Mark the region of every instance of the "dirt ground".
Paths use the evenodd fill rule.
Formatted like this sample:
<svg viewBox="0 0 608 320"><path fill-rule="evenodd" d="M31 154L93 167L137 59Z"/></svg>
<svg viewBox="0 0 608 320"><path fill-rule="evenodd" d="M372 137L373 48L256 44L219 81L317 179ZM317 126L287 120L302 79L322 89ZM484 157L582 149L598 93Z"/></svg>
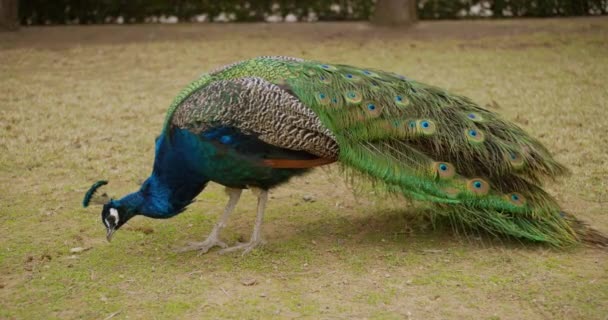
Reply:
<svg viewBox="0 0 608 320"><path fill-rule="evenodd" d="M412 28L375 28L363 23L275 24L231 24L33 27L0 36L0 319L163 319L168 318L313 319L608 319L608 251L584 247L556 249L477 234L460 235L441 223L435 228L423 217L424 205L381 196L364 186L355 190L341 178L337 167L323 168L272 191L264 227L267 245L247 256L173 252L189 241L203 240L228 200L220 186L212 184L185 213L165 221L135 217L107 244L97 208L81 209L80 201L91 183L102 178L111 180L107 189L115 198L135 190L151 170L155 138L160 130L166 109L180 89L204 72L231 61L262 55L285 55L389 70L463 94L521 126L540 139L573 174L546 185L567 211L608 234L608 89L608 18L571 19L423 22ZM254 218L255 198L247 192L222 236L229 243L249 237Z"/></svg>

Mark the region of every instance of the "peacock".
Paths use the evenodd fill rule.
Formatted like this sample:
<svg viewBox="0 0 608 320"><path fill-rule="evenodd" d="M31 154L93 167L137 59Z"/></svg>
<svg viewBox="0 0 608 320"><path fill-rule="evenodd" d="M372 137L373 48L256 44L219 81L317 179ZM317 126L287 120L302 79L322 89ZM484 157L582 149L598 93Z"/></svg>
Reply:
<svg viewBox="0 0 608 320"><path fill-rule="evenodd" d="M479 229L494 234L562 247L582 242L607 246L608 239L561 209L556 200L542 189L542 180L567 173L567 169L556 161L544 146L517 126L466 98L394 73L281 56L263 56L224 66L204 75L186 87L175 99L168 110L161 133L155 142L155 157L152 173L137 191L118 199L104 199L95 192L107 181L98 181L88 190L83 201L85 208L90 202L103 203L101 216L110 242L113 233L136 215L165 219L180 214L211 181L225 186L229 200L220 218L204 241L191 243L181 251L197 250L204 254L217 245L223 253L241 250L245 254L262 243L262 224L269 190L316 167L336 162L351 172L370 180L391 194L397 194L409 199L433 203L434 214L445 216L456 225ZM250 189L257 197L257 216L250 240L230 247L220 239L220 233L237 204L244 189Z"/></svg>

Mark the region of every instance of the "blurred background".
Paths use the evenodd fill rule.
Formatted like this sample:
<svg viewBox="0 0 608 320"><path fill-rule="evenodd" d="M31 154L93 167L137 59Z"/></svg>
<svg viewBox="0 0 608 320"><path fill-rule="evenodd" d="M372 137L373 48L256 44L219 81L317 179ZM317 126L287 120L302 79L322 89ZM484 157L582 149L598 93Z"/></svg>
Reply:
<svg viewBox="0 0 608 320"><path fill-rule="evenodd" d="M1 0L0 5L2 24L14 28L17 24L28 25L67 24L144 23L215 22L295 22L373 20L378 23L405 23L420 19L455 19L519 17L542 17L604 15L608 11L608 0L361 0L341 0L337 1L315 0L269 0L247 1L230 0L226 1L198 0L91 0L87 1L73 0L46 1L42 0Z"/></svg>

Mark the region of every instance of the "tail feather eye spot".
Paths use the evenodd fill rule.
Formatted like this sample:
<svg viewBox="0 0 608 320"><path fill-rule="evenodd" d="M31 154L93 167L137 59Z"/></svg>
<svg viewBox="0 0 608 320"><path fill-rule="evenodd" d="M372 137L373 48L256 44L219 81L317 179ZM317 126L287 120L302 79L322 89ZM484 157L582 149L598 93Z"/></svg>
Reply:
<svg viewBox="0 0 608 320"><path fill-rule="evenodd" d="M490 188L488 183L484 180L479 178L475 178L468 181L467 185L467 189L476 195L486 195L489 191Z"/></svg>
<svg viewBox="0 0 608 320"><path fill-rule="evenodd" d="M452 164L445 162L434 162L433 167L434 171L437 176L442 179L446 179L454 177L454 176L456 172L454 167Z"/></svg>
<svg viewBox="0 0 608 320"><path fill-rule="evenodd" d="M360 103L362 99L362 95L359 92L355 91L348 91L347 93L346 91L345 97L346 101L353 104Z"/></svg>
<svg viewBox="0 0 608 320"><path fill-rule="evenodd" d="M469 142L476 143L482 143L485 139L484 133L482 131L475 129L466 129L465 132L465 136Z"/></svg>
<svg viewBox="0 0 608 320"><path fill-rule="evenodd" d="M513 192L515 193L511 193L504 196L507 201L513 205L520 207L525 205L526 203L526 199L523 195Z"/></svg>
<svg viewBox="0 0 608 320"><path fill-rule="evenodd" d="M324 76L320 76L319 79L321 82L326 84L331 83L331 81L328 77Z"/></svg>
<svg viewBox="0 0 608 320"><path fill-rule="evenodd" d="M381 76L378 74L372 71L368 70L361 70L360 73L366 76L375 78L380 79L381 79Z"/></svg>
<svg viewBox="0 0 608 320"><path fill-rule="evenodd" d="M436 131L436 126L433 121L425 119L421 120L417 120L417 128L419 132L425 135L431 135L435 133Z"/></svg>
<svg viewBox="0 0 608 320"><path fill-rule="evenodd" d="M329 103L330 99L328 95L322 92L321 92L316 95L317 100L319 103L324 105Z"/></svg>
<svg viewBox="0 0 608 320"><path fill-rule="evenodd" d="M353 74L349 73L343 75L346 80L352 81L356 81L360 80L360 77L357 76Z"/></svg>
<svg viewBox="0 0 608 320"><path fill-rule="evenodd" d="M409 104L409 100L405 97L401 95L397 95L394 99L396 105L401 106L407 106Z"/></svg>
<svg viewBox="0 0 608 320"><path fill-rule="evenodd" d="M382 111L382 106L376 104L372 102L367 102L363 104L363 105L368 114L369 114L373 117L379 117Z"/></svg>
<svg viewBox="0 0 608 320"><path fill-rule="evenodd" d="M412 120L406 123L408 124L406 125L410 132L415 133L416 131L416 129L417 125L415 120Z"/></svg>
<svg viewBox="0 0 608 320"><path fill-rule="evenodd" d="M331 65L327 64L320 64L319 66L320 68L325 70L328 71L336 71L337 69L337 68Z"/></svg>
<svg viewBox="0 0 608 320"><path fill-rule="evenodd" d="M523 158L519 153L511 152L506 156L508 158L507 159L515 169L519 169L519 168L523 167L524 163L524 159Z"/></svg>
<svg viewBox="0 0 608 320"><path fill-rule="evenodd" d="M467 118L474 122L479 122L483 121L483 120L482 116L477 113L473 112L471 112L467 114Z"/></svg>

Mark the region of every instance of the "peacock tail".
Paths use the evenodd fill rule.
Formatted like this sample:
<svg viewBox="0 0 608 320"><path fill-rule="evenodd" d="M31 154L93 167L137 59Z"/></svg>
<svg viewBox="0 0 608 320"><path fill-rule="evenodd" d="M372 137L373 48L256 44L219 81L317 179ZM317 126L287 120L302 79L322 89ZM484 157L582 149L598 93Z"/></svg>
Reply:
<svg viewBox="0 0 608 320"><path fill-rule="evenodd" d="M301 150L317 156L316 165L335 161L362 174L391 192L411 199L436 203L436 214L447 216L455 224L485 230L493 234L504 235L562 246L582 241L606 243L605 238L560 209L555 199L542 189L541 183L544 178L553 178L567 172L538 140L531 137L516 125L481 107L468 99L396 74L378 70L285 57L260 57L226 66L204 75L179 94L169 109L163 131L168 134L173 126L201 133L213 126L239 127L243 132L254 133L267 143L292 150ZM289 167L289 162L269 162L268 166Z"/></svg>

